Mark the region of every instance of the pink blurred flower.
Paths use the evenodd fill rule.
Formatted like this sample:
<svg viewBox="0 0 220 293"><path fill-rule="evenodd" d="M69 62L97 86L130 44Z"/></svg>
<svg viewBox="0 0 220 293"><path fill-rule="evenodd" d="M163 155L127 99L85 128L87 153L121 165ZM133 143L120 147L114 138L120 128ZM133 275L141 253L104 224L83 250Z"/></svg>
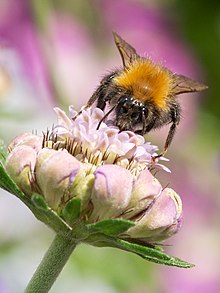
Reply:
<svg viewBox="0 0 220 293"><path fill-rule="evenodd" d="M76 18L63 14L59 11L51 14L48 20L47 34L47 38L44 39L44 46L47 58L55 76L56 86L60 89L66 104L73 104L77 108L81 108L84 103L88 100L99 80L99 77L102 71L101 67L101 63L97 56L94 45L89 32L87 26L77 22Z"/></svg>
<svg viewBox="0 0 220 293"><path fill-rule="evenodd" d="M3 44L9 48L14 50L19 57L22 62L24 71L26 75L37 89L42 92L40 96L43 101L49 98L48 90L47 86L48 80L48 70L46 66L42 50L41 45L40 37L36 28L33 21L31 12L30 7L31 4L26 1L20 0L11 0L7 1L3 1L0 5L0 43Z"/></svg>

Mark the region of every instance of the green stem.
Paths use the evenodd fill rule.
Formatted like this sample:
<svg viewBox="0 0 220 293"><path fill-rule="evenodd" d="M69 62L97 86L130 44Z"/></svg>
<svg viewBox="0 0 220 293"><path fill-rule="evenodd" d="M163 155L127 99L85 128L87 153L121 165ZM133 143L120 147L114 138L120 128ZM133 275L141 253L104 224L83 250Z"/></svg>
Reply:
<svg viewBox="0 0 220 293"><path fill-rule="evenodd" d="M27 293L45 293L49 291L61 271L68 260L70 256L77 244L76 240L72 239L71 240L60 235L56 235L56 236L52 243L41 262L33 276L24 292Z"/></svg>

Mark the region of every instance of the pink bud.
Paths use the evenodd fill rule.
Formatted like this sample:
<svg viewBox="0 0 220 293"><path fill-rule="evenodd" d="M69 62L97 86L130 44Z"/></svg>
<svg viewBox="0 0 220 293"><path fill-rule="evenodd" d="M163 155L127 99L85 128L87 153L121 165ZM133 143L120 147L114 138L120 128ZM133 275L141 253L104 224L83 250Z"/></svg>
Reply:
<svg viewBox="0 0 220 293"><path fill-rule="evenodd" d="M180 198L171 188L166 188L161 192L160 196L156 198L155 202L146 210L145 214L141 218L136 220L136 225L129 229L128 233L131 237L144 239L148 241L156 241L163 240L171 236L176 233L179 229L181 224L182 216L182 203Z"/></svg>
<svg viewBox="0 0 220 293"><path fill-rule="evenodd" d="M66 201L73 196L69 194L69 190L76 176L80 169L81 163L75 158L71 155L65 150L55 151L57 150L49 149L45 148L40 151L38 155L36 166L36 179L37 183L41 190L49 206L54 209L57 209L60 205L65 204Z"/></svg>
<svg viewBox="0 0 220 293"><path fill-rule="evenodd" d="M135 180L132 192L132 196L128 206L125 214L123 217L127 219L131 218L147 208L155 199L161 193L162 189L161 185L157 179L149 172L150 171L146 169L141 172L136 180Z"/></svg>
<svg viewBox="0 0 220 293"><path fill-rule="evenodd" d="M32 191L32 187L34 172L36 161L37 154L36 152L32 147L24 145L20 145L20 146L15 147L8 156L6 160L6 164L5 166L8 173L11 177L24 193L31 195Z"/></svg>
<svg viewBox="0 0 220 293"><path fill-rule="evenodd" d="M94 174L95 176L94 189L92 195L92 201L94 208L93 213L91 217L92 220L103 219L114 217L118 216L127 206L130 200L131 196L133 180L131 173L127 170L119 166L115 165L104 165L97 168Z"/></svg>
<svg viewBox="0 0 220 293"><path fill-rule="evenodd" d="M9 151L10 151L19 146L24 145L32 147L36 152L40 150L42 147L42 138L30 133L24 133L15 137L12 141L8 147Z"/></svg>

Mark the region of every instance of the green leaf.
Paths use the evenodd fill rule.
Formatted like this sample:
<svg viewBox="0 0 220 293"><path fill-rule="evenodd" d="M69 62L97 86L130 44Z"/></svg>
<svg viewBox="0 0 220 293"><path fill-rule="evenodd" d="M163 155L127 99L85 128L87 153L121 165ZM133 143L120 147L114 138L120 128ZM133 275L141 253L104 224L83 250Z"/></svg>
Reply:
<svg viewBox="0 0 220 293"><path fill-rule="evenodd" d="M167 255L156 247L149 246L145 245L136 244L120 238L107 235L104 234L100 232L90 234L88 238L83 242L85 242L91 245L99 247L110 247L119 248L119 249L134 253L148 261L160 264L162 264L170 266L175 266L181 268L190 268L194 266L194 265L175 257Z"/></svg>
<svg viewBox="0 0 220 293"><path fill-rule="evenodd" d="M48 210L48 206L43 196L39 194L33 194L31 198L31 199L34 204L38 209L47 210Z"/></svg>
<svg viewBox="0 0 220 293"><path fill-rule="evenodd" d="M149 261L161 264L183 268L189 268L194 266L194 265L175 257L166 254L156 248L154 248L129 242L122 239L118 239L116 240L117 244L117 247L123 250L129 251L134 253Z"/></svg>
<svg viewBox="0 0 220 293"><path fill-rule="evenodd" d="M164 256L162 258L163 259L158 259L157 257L153 259L146 256L140 255L142 258L147 260L153 262L160 264L171 266L173 266L181 268L191 268L195 266L195 265L182 260L176 257L167 255L168 254L163 253ZM166 260L164 259L163 258L165 256L166 256Z"/></svg>
<svg viewBox="0 0 220 293"><path fill-rule="evenodd" d="M7 155L7 149L5 145L3 140L1 138L0 140L0 160L2 163L6 163L5 162Z"/></svg>
<svg viewBox="0 0 220 293"><path fill-rule="evenodd" d="M78 198L73 198L67 203L65 207L62 211L62 216L69 225L72 226L76 220L80 217L81 209L81 200Z"/></svg>
<svg viewBox="0 0 220 293"><path fill-rule="evenodd" d="M107 235L118 235L124 233L130 228L134 226L134 222L122 219L108 219L98 222L97 223L88 225L91 228L102 232L106 234Z"/></svg>

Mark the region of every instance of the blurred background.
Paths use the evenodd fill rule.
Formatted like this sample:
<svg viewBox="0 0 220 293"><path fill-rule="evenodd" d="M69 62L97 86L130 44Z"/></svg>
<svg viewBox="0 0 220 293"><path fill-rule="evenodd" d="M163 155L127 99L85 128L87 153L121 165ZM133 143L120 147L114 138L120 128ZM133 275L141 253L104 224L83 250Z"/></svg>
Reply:
<svg viewBox="0 0 220 293"><path fill-rule="evenodd" d="M101 249L85 246L78 247L52 289L52 293L64 292L127 293L185 293L204 292L215 293L220 292L220 141L220 53L220 1L136 0L86 0L82 1L54 0L0 0L0 137L7 144L18 133L36 131L40 133L57 122L52 107L58 106L68 111L68 107L71 103L78 109L86 103L103 75L121 64L121 60L113 41L112 31L115 31L136 48L140 55L151 56L153 60L160 62L175 72L186 75L208 85L210 89L200 94L190 94L180 96L183 112L182 122L167 157L171 160L165 164L172 170L171 175L161 171L158 176L164 186L168 184L182 196L184 212L184 221L182 229L179 234L166 241L165 251L195 264L195 268L187 270L151 264L134 255L112 249ZM0 293L22 292L53 238L53 232L36 220L28 209L19 200L0 189ZM166 127L148 135L146 139L162 148L168 131Z"/></svg>

